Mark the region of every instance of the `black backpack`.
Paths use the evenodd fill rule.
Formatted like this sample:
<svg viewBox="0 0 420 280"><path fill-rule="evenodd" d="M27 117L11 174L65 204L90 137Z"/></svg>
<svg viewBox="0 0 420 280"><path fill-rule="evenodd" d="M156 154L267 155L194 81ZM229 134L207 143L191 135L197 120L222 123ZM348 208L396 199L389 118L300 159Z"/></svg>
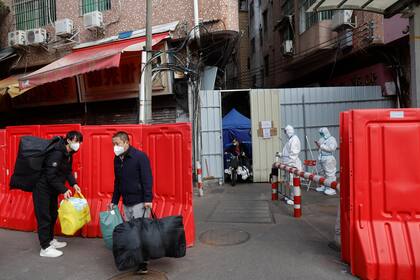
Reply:
<svg viewBox="0 0 420 280"><path fill-rule="evenodd" d="M57 136L47 140L42 138L31 136L24 136L20 138L19 148L13 174L10 181L10 189L19 189L24 191L31 192L39 180L45 158L48 152L52 150L61 138Z"/></svg>

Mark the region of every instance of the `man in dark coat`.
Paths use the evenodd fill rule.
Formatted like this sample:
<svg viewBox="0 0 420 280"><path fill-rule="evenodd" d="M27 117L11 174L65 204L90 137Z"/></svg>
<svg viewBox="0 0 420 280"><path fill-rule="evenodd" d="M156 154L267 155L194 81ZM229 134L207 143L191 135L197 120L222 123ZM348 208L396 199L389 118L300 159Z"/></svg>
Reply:
<svg viewBox="0 0 420 280"><path fill-rule="evenodd" d="M63 252L56 249L65 247L68 243L64 242L60 242L54 239L54 228L58 214L58 194L64 194L64 198L68 199L72 196L72 192L65 185L66 181L74 188L76 192L80 192L80 188L77 183L72 173L72 155L78 151L83 140L82 134L77 131L69 131L65 138L61 138L59 142L55 145L54 149L47 154L42 167L41 176L33 191L33 200L35 213L38 225L38 235L41 247L40 256L53 258L61 256Z"/></svg>
<svg viewBox="0 0 420 280"><path fill-rule="evenodd" d="M112 139L114 147L115 158L114 159L114 168L115 176L113 197L110 206L111 210L118 203L122 195L124 210L126 220L149 216L153 198L152 187L153 181L150 163L148 156L143 152L130 145L128 133L121 131L115 134ZM138 267L138 274L147 274L147 263L145 262Z"/></svg>

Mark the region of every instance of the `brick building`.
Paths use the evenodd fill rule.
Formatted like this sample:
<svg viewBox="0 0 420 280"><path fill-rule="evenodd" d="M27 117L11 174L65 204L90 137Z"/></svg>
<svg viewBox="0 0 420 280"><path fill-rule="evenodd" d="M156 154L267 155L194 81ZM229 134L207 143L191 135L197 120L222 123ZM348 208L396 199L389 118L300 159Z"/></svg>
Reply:
<svg viewBox="0 0 420 280"><path fill-rule="evenodd" d="M281 87L339 85L381 85L384 95L393 95L397 93L406 96L409 91L409 76L410 70L408 32L408 20L398 15L386 20L382 15L361 11L327 11L316 13L306 13L308 9L316 0L249 0L248 4L250 29L249 34L250 58L250 70L240 73L241 79L251 81L253 87L264 87L268 88ZM406 99L402 98L401 102L405 103Z"/></svg>
<svg viewBox="0 0 420 280"><path fill-rule="evenodd" d="M22 80L27 75L68 55L90 48L101 48L108 45L118 44L125 40L143 40L146 14L145 1L127 0L123 1L117 0L2 0L9 11L0 17L0 46L5 49L11 44L15 53L15 59L7 61L9 68L7 73L2 69L2 78L12 75ZM36 86L19 96L11 99L4 95L0 101L7 110L8 120L3 119L0 126L16 124L54 122L109 123L132 123L137 121L140 59L140 45L137 53L121 51L119 67L107 69L98 69ZM233 0L223 0L211 1L199 1L199 12L201 45L192 40L188 40L192 62L198 70L205 66L215 66L222 70L232 61L227 58L234 51L239 29L238 4ZM194 24L194 13L193 0L154 0L152 22L154 33L168 33L167 37L156 43L155 51L182 48L176 57L169 55L162 55L155 64L170 64L179 59L187 65L186 38L190 38ZM153 91L153 118L155 122L177 121L181 115L185 115L187 95L187 77L182 72L164 71L155 76ZM9 34L14 34L12 40ZM20 37L27 42L20 41Z"/></svg>

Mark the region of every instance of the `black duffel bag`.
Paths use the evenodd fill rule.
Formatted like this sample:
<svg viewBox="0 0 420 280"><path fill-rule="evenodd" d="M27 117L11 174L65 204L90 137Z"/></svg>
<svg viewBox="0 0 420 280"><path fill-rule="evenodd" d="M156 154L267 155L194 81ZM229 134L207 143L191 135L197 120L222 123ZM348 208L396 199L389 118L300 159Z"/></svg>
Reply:
<svg viewBox="0 0 420 280"><path fill-rule="evenodd" d="M142 242L143 255L151 259L155 259L165 257L172 257L177 258L184 257L186 253L186 243L185 232L183 224L183 216L170 216L159 219L156 218L155 214L151 210L151 218L138 218L133 220L139 230L141 242Z"/></svg>
<svg viewBox="0 0 420 280"><path fill-rule="evenodd" d="M183 216L169 216L163 218L159 220L161 236L165 249L165 256L170 257L177 258L184 257L186 253L186 240L184 227L183 222Z"/></svg>
<svg viewBox="0 0 420 280"><path fill-rule="evenodd" d="M113 235L113 250L114 260L116 265L119 270L124 270L136 267L145 261L142 252L142 242L140 238L139 231L138 227L132 222L125 222L118 225L114 228Z"/></svg>

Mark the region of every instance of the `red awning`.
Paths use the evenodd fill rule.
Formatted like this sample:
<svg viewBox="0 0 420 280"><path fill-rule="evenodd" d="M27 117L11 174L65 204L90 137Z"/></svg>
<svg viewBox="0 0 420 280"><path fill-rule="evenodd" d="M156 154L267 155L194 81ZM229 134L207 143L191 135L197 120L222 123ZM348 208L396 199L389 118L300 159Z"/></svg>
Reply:
<svg viewBox="0 0 420 280"><path fill-rule="evenodd" d="M93 71L120 66L120 61L121 53L125 51L141 51L147 37L139 37L123 40L115 41L99 45L73 50L73 52L50 64L34 72L19 79L19 87L23 89L55 81ZM153 35L153 46L162 40L169 37L169 32L162 33Z"/></svg>

